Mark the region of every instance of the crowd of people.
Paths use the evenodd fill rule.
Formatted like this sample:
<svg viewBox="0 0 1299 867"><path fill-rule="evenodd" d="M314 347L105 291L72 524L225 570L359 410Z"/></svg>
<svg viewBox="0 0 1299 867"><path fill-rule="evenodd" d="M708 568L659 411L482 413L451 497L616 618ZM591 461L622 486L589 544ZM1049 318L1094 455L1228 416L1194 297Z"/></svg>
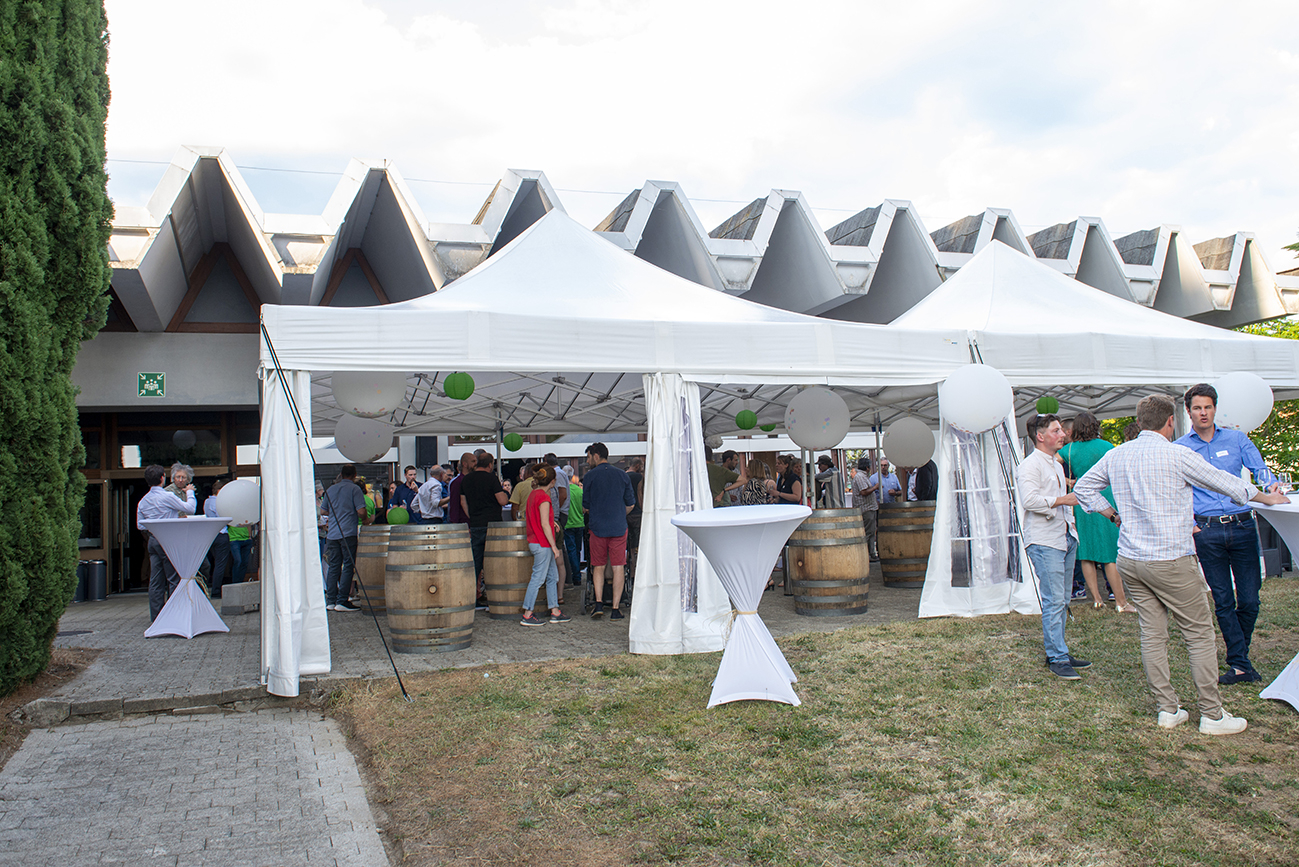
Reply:
<svg viewBox="0 0 1299 867"><path fill-rule="evenodd" d="M1174 728L1190 719L1172 686L1168 657L1168 621L1177 623L1187 648L1203 734L1226 735L1246 730L1247 721L1225 711L1218 687L1261 680L1248 655L1258 611L1261 574L1257 532L1250 501L1272 506L1289 501L1248 436L1215 424L1217 395L1212 386L1199 383L1182 396L1192 431L1174 439L1176 403L1164 395L1150 395L1137 404L1136 432L1125 431L1126 442L1117 448L1099 441L1096 418L1085 412L1072 421L1072 437L1058 416L1044 413L1031 419L1027 429L1034 448L1017 469L1017 488L1026 513L1022 536L1041 592L1043 641L1048 669L1063 680L1079 680L1092 661L1071 655L1065 636L1069 581L1076 558L1093 558L1088 589L1094 604L1100 603L1098 563L1115 591L1118 611L1132 607L1138 618L1142 661L1161 727ZM1213 596L1217 621L1226 646L1226 670L1219 673L1217 643L1205 585ZM1259 487L1242 480L1246 468Z"/></svg>

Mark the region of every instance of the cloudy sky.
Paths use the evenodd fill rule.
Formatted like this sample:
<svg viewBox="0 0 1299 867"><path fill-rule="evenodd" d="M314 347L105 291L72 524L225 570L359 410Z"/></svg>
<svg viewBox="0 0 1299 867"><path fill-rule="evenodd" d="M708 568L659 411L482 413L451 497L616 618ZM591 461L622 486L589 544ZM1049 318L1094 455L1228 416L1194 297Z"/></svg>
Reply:
<svg viewBox="0 0 1299 867"><path fill-rule="evenodd" d="M929 230L988 207L1010 207L1028 232L1081 215L1101 217L1114 236L1163 223L1181 225L1192 241L1252 230L1275 270L1299 264L1282 246L1297 240L1299 209L1299 2L1142 2L789 2L682 0L309 0L225 0L221 4L108 0L112 94L108 133L110 191L121 205L143 205L179 145L225 145L267 212L319 213L350 157L387 158L402 172L430 221L468 222L505 168L544 169L570 214L592 226L644 179L679 181L708 229L771 188L802 190L825 227L886 198L911 199Z"/></svg>

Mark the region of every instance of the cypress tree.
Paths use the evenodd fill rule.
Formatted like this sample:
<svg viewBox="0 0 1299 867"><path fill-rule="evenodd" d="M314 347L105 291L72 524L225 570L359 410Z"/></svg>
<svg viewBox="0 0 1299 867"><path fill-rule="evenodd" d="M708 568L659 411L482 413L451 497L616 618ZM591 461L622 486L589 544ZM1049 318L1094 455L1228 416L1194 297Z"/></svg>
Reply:
<svg viewBox="0 0 1299 867"><path fill-rule="evenodd" d="M85 481L79 470L84 459L71 374L81 340L94 336L105 320L109 279L107 248L112 209L105 187L105 126L109 93L107 74L107 21L101 0L5 0L0 3L0 695L7 694L45 668L59 619L73 594Z"/></svg>

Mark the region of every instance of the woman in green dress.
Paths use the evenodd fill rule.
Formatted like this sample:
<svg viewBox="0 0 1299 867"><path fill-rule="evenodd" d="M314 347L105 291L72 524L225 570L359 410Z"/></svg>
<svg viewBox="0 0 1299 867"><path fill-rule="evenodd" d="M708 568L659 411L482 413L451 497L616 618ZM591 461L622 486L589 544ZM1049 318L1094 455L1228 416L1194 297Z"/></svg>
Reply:
<svg viewBox="0 0 1299 867"><path fill-rule="evenodd" d="M1099 513L1088 513L1079 506L1074 506L1078 536L1077 558L1081 565L1085 582L1095 610L1107 607L1098 585L1097 564L1101 565L1115 597L1115 610L1119 612L1131 611L1116 564L1118 529L1111 521ZM1070 484L1088 471L1114 446L1100 437L1099 422L1090 412L1081 412L1073 421L1071 441L1062 448L1059 454ZM1115 505L1111 489L1107 487L1103 493L1111 505Z"/></svg>

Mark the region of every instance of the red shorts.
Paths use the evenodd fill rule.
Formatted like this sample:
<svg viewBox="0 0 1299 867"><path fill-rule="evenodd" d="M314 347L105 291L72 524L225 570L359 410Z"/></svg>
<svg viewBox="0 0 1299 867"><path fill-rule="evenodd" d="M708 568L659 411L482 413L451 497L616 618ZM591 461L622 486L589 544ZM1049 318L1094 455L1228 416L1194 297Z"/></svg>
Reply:
<svg viewBox="0 0 1299 867"><path fill-rule="evenodd" d="M627 561L627 533L625 532L617 537L602 537L592 534L590 538L590 565L594 567L601 567L607 563L614 566L625 566Z"/></svg>

